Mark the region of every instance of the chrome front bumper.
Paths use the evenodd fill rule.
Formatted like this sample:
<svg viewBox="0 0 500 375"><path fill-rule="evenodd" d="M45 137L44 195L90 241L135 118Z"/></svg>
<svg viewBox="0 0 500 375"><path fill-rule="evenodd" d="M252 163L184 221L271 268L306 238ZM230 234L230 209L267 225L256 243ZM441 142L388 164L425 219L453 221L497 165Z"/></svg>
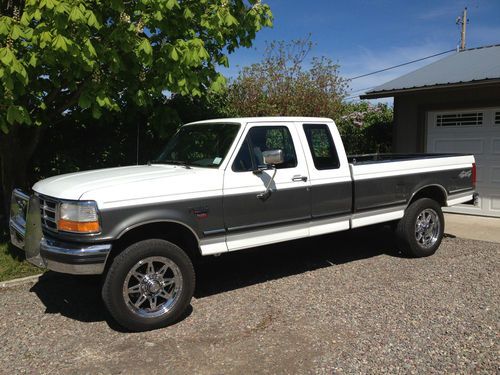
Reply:
<svg viewBox="0 0 500 375"><path fill-rule="evenodd" d="M11 243L25 252L27 261L39 267L46 268L57 272L73 274L102 274L105 267L106 260L111 250L111 244L88 244L64 242L43 235L40 214L40 208L38 198L34 195L30 197L16 188L12 193L11 206L11 214L9 222Z"/></svg>

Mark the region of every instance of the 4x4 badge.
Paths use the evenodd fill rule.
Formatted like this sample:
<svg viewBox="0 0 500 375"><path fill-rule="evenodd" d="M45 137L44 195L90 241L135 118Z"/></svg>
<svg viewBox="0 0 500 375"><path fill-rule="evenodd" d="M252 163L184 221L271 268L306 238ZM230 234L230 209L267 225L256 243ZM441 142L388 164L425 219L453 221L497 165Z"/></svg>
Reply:
<svg viewBox="0 0 500 375"><path fill-rule="evenodd" d="M460 172L459 177L462 179L466 178L470 178L472 174L472 171L470 170L466 171L464 171Z"/></svg>

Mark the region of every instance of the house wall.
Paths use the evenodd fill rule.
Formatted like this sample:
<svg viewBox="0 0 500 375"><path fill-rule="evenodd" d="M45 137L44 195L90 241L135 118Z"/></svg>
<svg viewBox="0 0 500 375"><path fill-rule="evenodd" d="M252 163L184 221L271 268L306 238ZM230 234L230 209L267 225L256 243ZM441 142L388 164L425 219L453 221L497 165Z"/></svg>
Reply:
<svg viewBox="0 0 500 375"><path fill-rule="evenodd" d="M426 113L431 110L447 110L477 108L495 106L500 106L500 84L492 85L470 86L461 88L447 89L431 89L418 92L401 94L394 97L394 118L393 151L400 153L424 152L426 136L425 134L426 122Z"/></svg>

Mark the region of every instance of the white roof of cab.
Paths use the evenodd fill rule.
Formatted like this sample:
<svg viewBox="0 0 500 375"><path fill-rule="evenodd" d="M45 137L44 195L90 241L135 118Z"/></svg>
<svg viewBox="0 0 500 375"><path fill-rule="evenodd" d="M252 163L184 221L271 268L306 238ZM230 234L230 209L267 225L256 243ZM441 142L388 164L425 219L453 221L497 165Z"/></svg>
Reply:
<svg viewBox="0 0 500 375"><path fill-rule="evenodd" d="M333 122L333 120L328 118L318 117L305 117L283 116L273 116L271 117L252 117L230 118L224 118L205 120L194 122L189 123L184 125L200 124L205 123L218 123L225 122L223 123L235 122L239 123L266 122L319 122L323 123L328 122Z"/></svg>

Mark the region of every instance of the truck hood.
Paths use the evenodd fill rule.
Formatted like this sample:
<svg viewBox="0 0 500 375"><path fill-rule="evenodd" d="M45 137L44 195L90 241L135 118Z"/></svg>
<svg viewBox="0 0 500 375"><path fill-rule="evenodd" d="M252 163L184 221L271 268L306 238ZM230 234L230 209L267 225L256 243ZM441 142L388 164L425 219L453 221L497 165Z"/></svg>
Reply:
<svg viewBox="0 0 500 375"><path fill-rule="evenodd" d="M210 195L222 189L222 172L216 169L202 168L186 168L182 166L153 164L155 165L131 166L95 170L59 175L39 181L33 186L33 190L40 194L60 199L75 200L96 200L100 209L130 204L146 203L151 200L154 202L168 197L181 199L184 194L197 194L204 192Z"/></svg>

